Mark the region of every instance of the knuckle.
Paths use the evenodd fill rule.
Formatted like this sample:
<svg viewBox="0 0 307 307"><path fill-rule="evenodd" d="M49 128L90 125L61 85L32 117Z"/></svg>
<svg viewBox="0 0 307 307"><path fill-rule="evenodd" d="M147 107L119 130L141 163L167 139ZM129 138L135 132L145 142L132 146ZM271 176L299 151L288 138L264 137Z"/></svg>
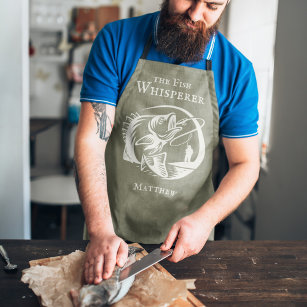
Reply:
<svg viewBox="0 0 307 307"><path fill-rule="evenodd" d="M105 252L107 253L111 250L111 246L110 245L106 245L104 248Z"/></svg>
<svg viewBox="0 0 307 307"><path fill-rule="evenodd" d="M99 276L100 275L102 271L102 267L101 266L97 266L95 269L96 277L98 275Z"/></svg>
<svg viewBox="0 0 307 307"><path fill-rule="evenodd" d="M182 227L189 229L190 228L194 226L190 223L190 221L185 219L185 220L182 221Z"/></svg>
<svg viewBox="0 0 307 307"><path fill-rule="evenodd" d="M101 255L97 257L96 256L95 261L96 265L100 264L103 260L103 257Z"/></svg>
<svg viewBox="0 0 307 307"><path fill-rule="evenodd" d="M113 266L111 265L115 264L116 260L115 258L108 258L106 259L105 260L105 266L108 267Z"/></svg>
<svg viewBox="0 0 307 307"><path fill-rule="evenodd" d="M95 258L91 258L88 260L89 266L92 266L94 264L95 260Z"/></svg>
<svg viewBox="0 0 307 307"><path fill-rule="evenodd" d="M115 261L116 257L116 255L114 254L109 254L107 255L106 255L104 259L106 263L111 263Z"/></svg>

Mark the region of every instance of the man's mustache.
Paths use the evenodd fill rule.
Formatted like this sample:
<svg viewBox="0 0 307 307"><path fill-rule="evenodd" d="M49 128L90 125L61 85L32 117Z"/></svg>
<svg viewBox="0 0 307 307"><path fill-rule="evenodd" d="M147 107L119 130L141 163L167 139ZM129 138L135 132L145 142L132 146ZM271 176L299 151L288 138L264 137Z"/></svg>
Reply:
<svg viewBox="0 0 307 307"><path fill-rule="evenodd" d="M170 15L170 13L167 19L166 18L168 26L178 26L176 27L187 29L191 31L191 32L200 31L201 33L205 33L207 28L204 22L202 21L193 21L188 14L174 14ZM189 22L193 27L193 28L188 27Z"/></svg>

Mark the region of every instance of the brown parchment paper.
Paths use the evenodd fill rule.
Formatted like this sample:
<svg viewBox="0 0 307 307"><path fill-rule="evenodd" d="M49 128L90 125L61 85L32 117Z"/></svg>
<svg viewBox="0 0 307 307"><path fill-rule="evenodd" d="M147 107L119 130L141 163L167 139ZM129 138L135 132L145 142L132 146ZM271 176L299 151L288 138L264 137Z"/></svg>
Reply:
<svg viewBox="0 0 307 307"><path fill-rule="evenodd" d="M171 278L164 273L157 270L152 267L137 275L135 281L127 295L120 301L111 306L118 307L123 307L160 306L169 306L173 301L179 297L186 298L187 292L185 282L174 279Z"/></svg>
<svg viewBox="0 0 307 307"><path fill-rule="evenodd" d="M42 306L55 306L72 307L73 305L69 293L72 288L79 289L82 284L82 270L85 258L85 253L78 250L68 255L61 258L62 259L49 262L45 265L36 265L22 271L23 275L22 276L21 281L29 284L29 288L31 288L36 295L40 298L40 302Z"/></svg>
<svg viewBox="0 0 307 307"><path fill-rule="evenodd" d="M79 290L83 284L83 266L85 258L85 253L78 250L58 260L52 261L44 265L36 265L27 269L23 270L23 275L21 281L28 284L35 294L40 298L40 302L42 306L56 306L71 307L73 306L70 295L70 290L75 289ZM112 306L117 307L161 306L170 306L175 299L179 298L186 299L187 295L186 282L177 280L163 272L152 267L137 275L134 283L127 295L123 299Z"/></svg>

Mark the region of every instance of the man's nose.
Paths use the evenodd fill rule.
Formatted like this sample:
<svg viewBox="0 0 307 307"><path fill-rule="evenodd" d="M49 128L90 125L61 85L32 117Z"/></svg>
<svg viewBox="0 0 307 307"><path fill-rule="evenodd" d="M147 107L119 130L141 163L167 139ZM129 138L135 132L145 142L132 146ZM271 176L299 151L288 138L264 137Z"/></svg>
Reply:
<svg viewBox="0 0 307 307"><path fill-rule="evenodd" d="M190 8L189 7L188 13L191 20L195 22L198 21L204 21L204 16L203 18L204 13L205 5L202 1L193 1Z"/></svg>

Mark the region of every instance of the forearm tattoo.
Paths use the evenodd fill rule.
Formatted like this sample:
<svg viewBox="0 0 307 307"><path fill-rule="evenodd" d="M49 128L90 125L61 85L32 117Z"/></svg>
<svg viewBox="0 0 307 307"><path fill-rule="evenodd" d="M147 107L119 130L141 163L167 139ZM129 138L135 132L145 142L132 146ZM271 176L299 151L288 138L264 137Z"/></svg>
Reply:
<svg viewBox="0 0 307 307"><path fill-rule="evenodd" d="M98 134L101 139L107 142L110 136L112 125L111 120L106 111L106 105L102 103L91 103L92 106L94 110L94 114L97 125L97 130L96 134Z"/></svg>

